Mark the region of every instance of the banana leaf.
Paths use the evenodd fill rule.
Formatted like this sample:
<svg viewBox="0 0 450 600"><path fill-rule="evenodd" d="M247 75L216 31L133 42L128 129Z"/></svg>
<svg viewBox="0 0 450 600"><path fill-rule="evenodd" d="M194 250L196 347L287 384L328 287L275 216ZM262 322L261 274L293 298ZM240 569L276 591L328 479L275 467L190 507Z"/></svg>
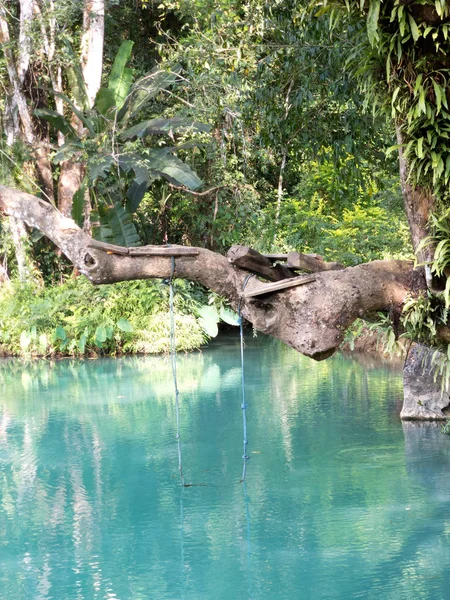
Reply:
<svg viewBox="0 0 450 600"><path fill-rule="evenodd" d="M70 99L69 97L62 93L58 92L54 92L54 95L62 99L71 109L75 114L83 123L89 131L92 136L95 136L95 131L93 122L82 113Z"/></svg>
<svg viewBox="0 0 450 600"><path fill-rule="evenodd" d="M115 206L99 207L99 217L100 227L93 227L93 235L95 239L108 243L128 247L135 247L141 245L140 239L134 224L129 213L123 207L119 202L113 205Z"/></svg>
<svg viewBox="0 0 450 600"><path fill-rule="evenodd" d="M127 195L127 208L130 213L134 213L139 206L147 190L148 186L146 182L137 183L135 179L128 188Z"/></svg>
<svg viewBox="0 0 450 600"><path fill-rule="evenodd" d="M54 128L62 133L66 136L78 138L77 133L64 116L57 112L49 109L41 108L43 109L35 109L34 113L37 117L45 120Z"/></svg>
<svg viewBox="0 0 450 600"><path fill-rule="evenodd" d="M147 159L150 172L160 175L170 182L176 185L180 185L192 190L195 190L202 185L202 181L190 167L175 155L161 152L162 149L153 149L148 152Z"/></svg>
<svg viewBox="0 0 450 600"><path fill-rule="evenodd" d="M81 67L79 63L79 60L74 51L70 43L66 42L66 48L69 55L72 60L72 64L66 70L67 77L69 82L71 92L76 101L84 110L88 110L90 106L88 93Z"/></svg>
<svg viewBox="0 0 450 600"><path fill-rule="evenodd" d="M84 223L85 192L86 190L86 180L83 180L82 184L78 190L74 193L72 200L72 207L71 214L74 221L76 222L78 226L82 228Z"/></svg>
<svg viewBox="0 0 450 600"><path fill-rule="evenodd" d="M95 107L99 113L105 116L113 116L113 111L116 107L116 100L113 91L107 88L100 88L97 94L95 102Z"/></svg>
<svg viewBox="0 0 450 600"><path fill-rule="evenodd" d="M181 65L174 65L169 71L163 69L159 66L156 67L133 84L127 97L121 109L118 114L118 121L125 122L134 116L144 107L146 103L157 95L161 90L165 89L171 85L176 81L177 77L181 70Z"/></svg>
<svg viewBox="0 0 450 600"><path fill-rule="evenodd" d="M133 79L133 71L126 66L131 57L134 42L128 40L124 40L118 50L108 80L108 89L113 93L115 106L120 109L124 102L130 89Z"/></svg>

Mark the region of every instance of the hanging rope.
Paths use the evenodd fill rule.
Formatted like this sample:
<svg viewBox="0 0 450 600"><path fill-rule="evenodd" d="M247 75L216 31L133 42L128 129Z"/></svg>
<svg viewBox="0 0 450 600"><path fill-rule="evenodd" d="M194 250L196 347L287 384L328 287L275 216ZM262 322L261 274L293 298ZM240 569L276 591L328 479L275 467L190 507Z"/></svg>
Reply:
<svg viewBox="0 0 450 600"><path fill-rule="evenodd" d="M182 460L180 434L179 398L179 393L177 381L176 354L175 320L174 305L174 289L173 284L175 268L175 257L171 257L171 272L169 280L170 316L170 349L172 370L174 383L176 416L176 435L178 454L178 468L181 480L181 485L185 488L185 483L182 465Z"/></svg>
<svg viewBox="0 0 450 600"><path fill-rule="evenodd" d="M248 442L247 433L247 419L246 410L248 406L245 399L245 385L244 362L244 343L243 322L241 312L241 307L243 298L242 294L238 306L238 316L240 331L240 342L241 364L241 405L243 420L243 468L241 482L245 483L246 471L246 465L249 458L247 451ZM242 292L243 293L250 278L254 276L253 274L249 274L244 281Z"/></svg>

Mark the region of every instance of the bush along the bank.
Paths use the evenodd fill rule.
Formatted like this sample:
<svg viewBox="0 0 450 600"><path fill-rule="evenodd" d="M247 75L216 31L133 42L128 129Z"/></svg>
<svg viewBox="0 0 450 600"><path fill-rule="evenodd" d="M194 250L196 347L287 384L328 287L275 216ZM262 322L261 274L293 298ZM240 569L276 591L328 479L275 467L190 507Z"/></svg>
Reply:
<svg viewBox="0 0 450 600"><path fill-rule="evenodd" d="M13 283L0 287L0 354L14 356L87 356L141 353L164 353L170 350L170 337L169 289L167 283L161 280L124 282L119 284L94 287L81 276L57 286L43 287ZM175 284L175 318L177 351L188 351L198 348L217 332L214 323L221 319L232 322L232 312L220 305L220 299L191 283L176 279Z"/></svg>

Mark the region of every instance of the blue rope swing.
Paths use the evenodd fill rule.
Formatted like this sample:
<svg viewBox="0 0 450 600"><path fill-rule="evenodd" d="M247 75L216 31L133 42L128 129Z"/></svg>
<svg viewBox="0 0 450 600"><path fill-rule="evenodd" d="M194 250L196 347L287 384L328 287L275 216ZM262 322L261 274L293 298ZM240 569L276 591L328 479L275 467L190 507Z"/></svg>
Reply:
<svg viewBox="0 0 450 600"><path fill-rule="evenodd" d="M182 487L190 487L194 484L186 484L185 482L182 464L180 425L179 392L177 380L175 319L174 302L174 287L175 257L171 256L171 271L169 279L169 298L170 320L170 350L171 362L174 385L176 417L176 434L178 457L178 468ZM247 415L246 410L248 406L245 397L244 347L244 342L243 321L241 312L243 297L241 294L238 307L238 319L240 330L241 383L241 406L243 421L243 466L241 482L245 484L247 462L250 458L247 452L248 441L247 434ZM242 289L242 295L248 282L254 275L249 273L244 281Z"/></svg>
<svg viewBox="0 0 450 600"><path fill-rule="evenodd" d="M241 482L245 484L246 470L246 466L249 459L247 452L248 441L247 434L247 417L246 410L248 406L245 397L245 385L244 362L244 342L243 321L241 313L242 302L243 300L243 295L241 295L238 307L238 319L240 330L240 344L241 366L241 405L243 420L243 468ZM250 278L254 276L253 274L249 274L244 281L242 292L243 293Z"/></svg>
<svg viewBox="0 0 450 600"><path fill-rule="evenodd" d="M179 394L177 379L176 352L175 320L174 305L174 288L173 284L175 268L175 257L171 256L171 272L169 280L170 330L170 349L172 370L174 383L176 416L176 435L178 454L178 468L182 486L186 487L183 471L180 434Z"/></svg>

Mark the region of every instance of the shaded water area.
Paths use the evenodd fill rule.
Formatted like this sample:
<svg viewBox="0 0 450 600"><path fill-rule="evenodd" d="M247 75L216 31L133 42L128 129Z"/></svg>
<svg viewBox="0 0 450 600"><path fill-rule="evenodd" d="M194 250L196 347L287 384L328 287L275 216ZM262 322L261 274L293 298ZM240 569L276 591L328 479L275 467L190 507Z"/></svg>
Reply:
<svg viewBox="0 0 450 600"><path fill-rule="evenodd" d="M240 483L242 464L242 416L240 406L240 372L238 336L223 338L202 352L179 357L178 367L181 407L181 437L186 481L200 485L182 489L179 485L171 366L167 357L138 357L90 361L22 362L8 359L0 363L0 592L1 600L292 599L445 600L450 595L450 440L434 426L400 423L398 413L402 395L400 372L375 361L362 362L341 355L316 364L272 339L247 335L246 355L249 455L246 487Z"/></svg>

